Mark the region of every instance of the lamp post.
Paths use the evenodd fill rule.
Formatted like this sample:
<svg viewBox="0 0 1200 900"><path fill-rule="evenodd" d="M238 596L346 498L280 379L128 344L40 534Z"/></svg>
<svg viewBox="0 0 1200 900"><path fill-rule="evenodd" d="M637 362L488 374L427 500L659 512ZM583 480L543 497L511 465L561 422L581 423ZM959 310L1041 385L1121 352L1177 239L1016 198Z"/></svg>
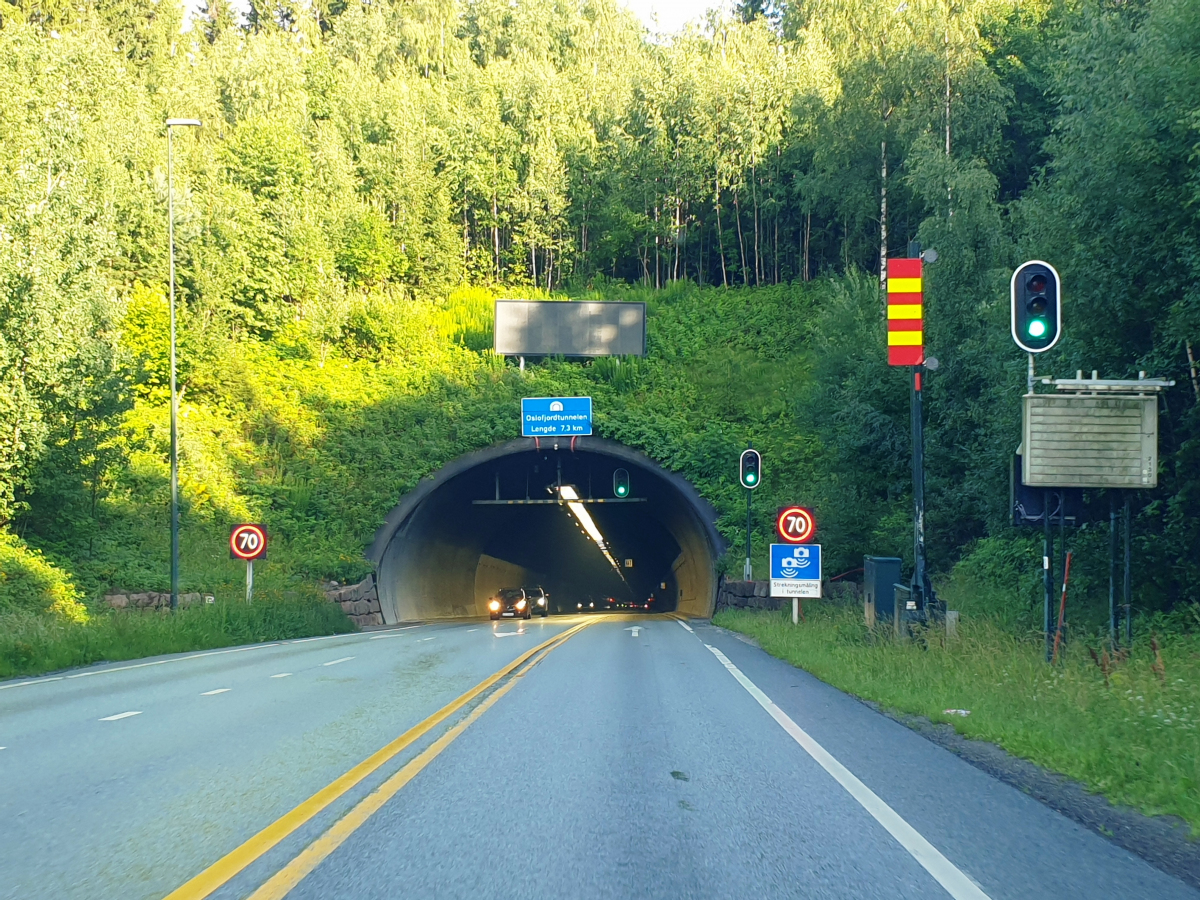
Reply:
<svg viewBox="0 0 1200 900"><path fill-rule="evenodd" d="M168 216L169 240L170 372L170 441L171 539L170 608L173 612L178 608L179 586L179 527L177 430L178 402L176 387L176 338L173 185L173 127L201 127L201 122L197 119L172 118L166 121L168 141Z"/></svg>

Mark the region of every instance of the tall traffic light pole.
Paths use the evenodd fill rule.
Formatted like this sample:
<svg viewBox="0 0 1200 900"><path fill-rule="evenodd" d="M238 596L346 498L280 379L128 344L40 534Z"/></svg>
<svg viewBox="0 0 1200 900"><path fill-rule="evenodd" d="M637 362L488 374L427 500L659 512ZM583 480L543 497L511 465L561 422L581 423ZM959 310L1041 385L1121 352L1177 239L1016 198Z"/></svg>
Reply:
<svg viewBox="0 0 1200 900"><path fill-rule="evenodd" d="M744 567L744 581L752 581L751 548L751 534L752 530L751 505L752 492L761 482L761 454L751 447L741 453L739 464L739 481L746 490L747 506L746 553Z"/></svg>

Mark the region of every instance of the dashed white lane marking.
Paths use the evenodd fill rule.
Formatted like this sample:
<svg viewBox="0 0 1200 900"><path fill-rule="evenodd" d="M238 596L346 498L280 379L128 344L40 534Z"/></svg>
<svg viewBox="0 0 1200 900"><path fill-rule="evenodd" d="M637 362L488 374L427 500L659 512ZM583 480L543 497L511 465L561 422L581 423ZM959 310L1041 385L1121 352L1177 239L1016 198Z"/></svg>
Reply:
<svg viewBox="0 0 1200 900"><path fill-rule="evenodd" d="M677 620L682 627L690 633L694 633L693 629L685 622L681 620Z"/></svg>
<svg viewBox="0 0 1200 900"><path fill-rule="evenodd" d="M274 679L281 678L291 677L292 673L281 673L270 676L270 678Z"/></svg>
<svg viewBox="0 0 1200 900"><path fill-rule="evenodd" d="M356 657L348 656L321 664L325 667L334 665L348 661L352 660Z"/></svg>
<svg viewBox="0 0 1200 900"><path fill-rule="evenodd" d="M118 714L117 714L99 719L99 721L114 721L142 714L141 711L128 711Z"/></svg>
<svg viewBox="0 0 1200 900"><path fill-rule="evenodd" d="M2 751L8 749L8 748L4 746L0 746L0 751Z"/></svg>
<svg viewBox="0 0 1200 900"><path fill-rule="evenodd" d="M468 633L472 633L478 631L478 629L474 628L473 629L469 629L465 632Z"/></svg>
<svg viewBox="0 0 1200 900"><path fill-rule="evenodd" d="M917 862L956 900L991 900L980 888L947 859L897 813L830 754L778 707L718 649L706 644L708 648L742 686L802 748L908 851Z"/></svg>
<svg viewBox="0 0 1200 900"><path fill-rule="evenodd" d="M420 639L420 641L418 642L422 642L429 641L435 639L435 637L427 637L429 638Z"/></svg>
<svg viewBox="0 0 1200 900"><path fill-rule="evenodd" d="M202 697L203 696L210 696L228 692L232 689L226 688L222 688L200 693Z"/></svg>
<svg viewBox="0 0 1200 900"><path fill-rule="evenodd" d="M393 638L405 637L407 635L399 634L377 634L369 637L368 640L386 639Z"/></svg>

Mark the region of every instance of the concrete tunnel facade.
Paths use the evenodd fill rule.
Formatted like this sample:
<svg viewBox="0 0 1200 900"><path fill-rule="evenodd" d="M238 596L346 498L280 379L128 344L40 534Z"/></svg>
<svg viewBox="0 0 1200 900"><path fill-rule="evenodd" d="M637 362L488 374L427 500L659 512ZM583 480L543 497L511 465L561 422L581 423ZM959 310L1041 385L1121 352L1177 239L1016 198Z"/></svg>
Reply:
<svg viewBox="0 0 1200 900"><path fill-rule="evenodd" d="M715 527L716 512L683 477L664 469L642 453L617 442L583 437L542 439L538 448L532 439L515 440L460 457L425 479L392 509L366 554L374 565L383 619L388 623L428 619L485 616L487 600L500 588L541 584L550 595L552 612L569 613L593 601L602 609L609 597L651 603L651 611L710 617L717 591L716 563L726 546ZM617 566L613 566L576 516L557 500L557 484L572 484L579 496L603 501L585 505ZM613 503L613 472L621 467L630 473L630 501Z"/></svg>

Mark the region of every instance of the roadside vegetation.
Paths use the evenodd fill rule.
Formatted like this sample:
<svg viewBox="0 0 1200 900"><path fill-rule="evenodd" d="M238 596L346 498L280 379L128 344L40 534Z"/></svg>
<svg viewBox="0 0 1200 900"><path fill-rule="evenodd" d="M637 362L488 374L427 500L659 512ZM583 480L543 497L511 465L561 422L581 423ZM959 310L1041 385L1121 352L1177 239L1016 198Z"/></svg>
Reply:
<svg viewBox="0 0 1200 900"><path fill-rule="evenodd" d="M1184 632L1179 623L1164 620L1151 624L1126 657L1110 661L1102 638L1077 635L1057 668L1045 665L1040 636L1019 636L988 619L964 619L954 640L932 632L901 642L865 627L861 609L811 601L805 603L805 622L792 626L790 612L723 610L713 623L754 637L767 652L806 670L831 685L888 708L952 725L963 736L995 743L1011 753L1069 777L1113 801L1148 813L1180 816L1200 838L1200 634ZM967 717L947 711L967 710ZM1200 617L1200 607L1188 612Z"/></svg>
<svg viewBox="0 0 1200 900"><path fill-rule="evenodd" d="M86 621L74 621L26 612L0 613L0 678L38 674L105 661L127 660L178 652L205 650L259 642L353 632L356 626L337 607L318 595L279 597L266 592L257 595L252 605L228 600L178 610L174 615L164 611L125 611L97 615Z"/></svg>

